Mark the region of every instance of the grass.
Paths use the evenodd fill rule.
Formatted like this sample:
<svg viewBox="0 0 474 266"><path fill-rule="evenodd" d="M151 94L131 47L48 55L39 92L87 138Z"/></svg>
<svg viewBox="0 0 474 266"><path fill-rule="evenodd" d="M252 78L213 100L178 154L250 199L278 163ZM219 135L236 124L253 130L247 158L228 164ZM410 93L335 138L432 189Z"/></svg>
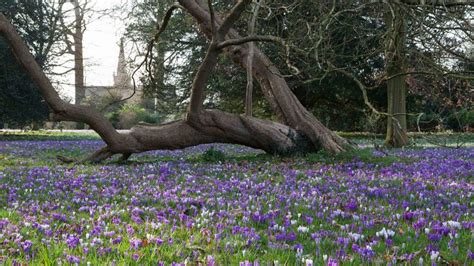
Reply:
<svg viewBox="0 0 474 266"><path fill-rule="evenodd" d="M6 227L0 228L0 262L9 265L17 262L32 265L46 265L67 264L65 254L70 254L81 258L81 266L89 262L93 265L150 265L160 261L172 262L190 260L192 264L205 263L210 254L221 265L238 265L243 261L278 262L282 265L301 265L302 258L311 258L315 265L327 264L324 255L339 259L341 265L384 265L395 260L396 264L416 264L421 257L428 264L431 255L427 248L431 243L426 234L413 229L414 221L392 218L404 214L409 210L420 211L429 222L456 220L469 222L473 220L471 211L451 208L452 203L469 206L468 185L474 178L467 165L469 152L453 149L433 150L433 154L420 152L419 156L414 158L403 155L404 150L387 150L387 155L366 147L333 155L321 152L295 157L271 156L257 151L219 145L173 152L152 152L134 156L128 164L120 165L109 163L98 165L58 165L55 158L58 154L74 157L84 156L96 148L98 142L87 142L98 138L90 134L64 133L43 134L38 132L31 135L24 133L12 137L0 147L0 220L7 219L19 229L5 234ZM470 265L466 254L473 250L472 231L459 230L453 244L447 235L437 243L442 258L438 262ZM97 224L124 237L119 245L110 245L111 238L99 236L105 244L99 246L111 247L111 252L103 256L95 247L86 253L82 247L68 248L63 237L74 233L89 244L94 237L85 237ZM296 220L296 224L286 226L287 231L297 231L298 226L307 226L311 232L331 232L334 236L321 237L318 243L307 233L298 233L294 241L276 241L275 232L269 229L273 223L281 226L290 220ZM390 245L382 240L370 245L377 255L369 261L353 251L352 244L368 245L371 240L377 240L376 234L383 227L391 228L396 232ZM335 253L342 247L336 243L338 237L348 238L348 231L340 227L355 225L351 232L358 232L366 236L365 241L352 241L344 250L349 257L343 259ZM159 227L153 229L150 223L135 223L131 209L137 206L145 210L140 216L142 220L157 223L156 210L174 210L177 214L165 214L170 223L161 222ZM34 259L28 258L28 252L10 252L9 248L20 248L14 241L16 235L22 235L22 240L31 239L36 252ZM52 231L58 234L51 238L40 230L23 225L31 216L41 223L50 223ZM232 233L234 225L253 229L260 237L247 246L248 237L240 233ZM333 216L337 209L345 210L345 204L351 200L358 200L355 210L346 211L349 216ZM268 214L277 209L282 211L280 215L261 221L252 220L252 213ZM67 215L67 222L54 221L51 217L52 211ZM188 227L179 217L180 212L192 217L194 226ZM137 251L131 248L129 241L133 237L143 241ZM166 243L156 244L146 240L148 234L160 237ZM307 224L298 214L310 215L315 221ZM203 200L205 208L193 205L192 200ZM125 232L125 225L131 225L136 233L130 234ZM303 248L301 256L294 249L295 244L301 244ZM40 204L39 212L32 212L28 206ZM54 141L45 144L27 141L36 139ZM90 206L94 213L78 210L83 206ZM415 259L409 262L403 254L415 254ZM224 234L220 242L214 240L216 233ZM10 197L19 203L16 207L10 204ZM6 238L13 240L6 246L1 244ZM114 217L120 217L120 223L111 222ZM230 213L226 216L218 216L220 211ZM468 170L456 173L456 168ZM83 229L79 234L74 228ZM288 220L288 212L294 215ZM460 249L456 254L453 247Z"/></svg>
<svg viewBox="0 0 474 266"><path fill-rule="evenodd" d="M93 132L66 132L42 130L36 131L0 131L0 141L24 141L28 140L41 141L57 141L80 140L100 140L99 135Z"/></svg>

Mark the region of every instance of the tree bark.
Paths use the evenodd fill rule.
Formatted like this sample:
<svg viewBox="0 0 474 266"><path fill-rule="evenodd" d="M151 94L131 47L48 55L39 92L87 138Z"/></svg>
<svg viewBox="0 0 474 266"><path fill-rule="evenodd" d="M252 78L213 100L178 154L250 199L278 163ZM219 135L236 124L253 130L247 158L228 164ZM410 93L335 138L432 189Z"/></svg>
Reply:
<svg viewBox="0 0 474 266"><path fill-rule="evenodd" d="M385 145L392 147L402 147L408 144L406 113L406 90L405 75L399 75L405 72L404 61L405 56L404 53L406 29L405 21L401 12L401 8L397 5L393 5L391 11L386 13L386 24L389 26L386 43L387 73L388 76L396 76L387 82L387 114L388 112Z"/></svg>
<svg viewBox="0 0 474 266"><path fill-rule="evenodd" d="M85 97L84 72L83 44L83 23L84 15L79 4L78 0L73 0L72 3L74 6L74 30L73 34L74 46L74 62L75 84L75 104L81 104ZM77 129L84 129L84 123L77 123L76 126Z"/></svg>
<svg viewBox="0 0 474 266"><path fill-rule="evenodd" d="M387 127L385 143L387 146L394 147L398 148L407 145L408 141L407 131L406 112L406 87L404 74L392 79L387 83L388 107L388 112L391 116L387 117Z"/></svg>

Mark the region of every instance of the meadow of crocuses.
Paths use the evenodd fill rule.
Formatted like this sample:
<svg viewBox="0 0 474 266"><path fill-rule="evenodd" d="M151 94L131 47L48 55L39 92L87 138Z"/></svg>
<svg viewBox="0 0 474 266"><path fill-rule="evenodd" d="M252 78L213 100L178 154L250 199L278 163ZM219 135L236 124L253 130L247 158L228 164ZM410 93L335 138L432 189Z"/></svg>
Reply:
<svg viewBox="0 0 474 266"><path fill-rule="evenodd" d="M274 158L248 148L229 145L213 145L227 156L221 161L204 161L201 154L211 147L205 145L177 151L156 151L133 156L131 162L124 164L106 163L98 165L59 164L55 155L83 156L103 145L99 140L84 140L56 141L0 141L0 264L35 265L307 265L444 265L474 265L473 233L474 148L451 149L443 148L410 149L389 151L392 157L400 160L383 161L384 153L373 152L375 160L316 161L309 157L287 158Z"/></svg>

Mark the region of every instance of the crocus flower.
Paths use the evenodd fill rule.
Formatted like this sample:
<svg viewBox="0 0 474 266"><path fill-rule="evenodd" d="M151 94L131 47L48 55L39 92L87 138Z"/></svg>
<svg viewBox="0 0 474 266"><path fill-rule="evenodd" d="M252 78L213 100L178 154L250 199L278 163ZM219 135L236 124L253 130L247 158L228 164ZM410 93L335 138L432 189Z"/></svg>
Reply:
<svg viewBox="0 0 474 266"><path fill-rule="evenodd" d="M332 258L333 257L329 257L327 264L327 266L337 266L339 265L337 260Z"/></svg>
<svg viewBox="0 0 474 266"><path fill-rule="evenodd" d="M27 240L21 243L21 244L24 252L28 252L30 251L33 244L30 240Z"/></svg>
<svg viewBox="0 0 474 266"><path fill-rule="evenodd" d="M66 242L66 243L70 249L74 249L79 244L80 240L79 238L73 235L71 235L67 237Z"/></svg>
<svg viewBox="0 0 474 266"><path fill-rule="evenodd" d="M66 258L68 262L74 264L78 264L80 263L80 259L78 257L71 255L67 255Z"/></svg>

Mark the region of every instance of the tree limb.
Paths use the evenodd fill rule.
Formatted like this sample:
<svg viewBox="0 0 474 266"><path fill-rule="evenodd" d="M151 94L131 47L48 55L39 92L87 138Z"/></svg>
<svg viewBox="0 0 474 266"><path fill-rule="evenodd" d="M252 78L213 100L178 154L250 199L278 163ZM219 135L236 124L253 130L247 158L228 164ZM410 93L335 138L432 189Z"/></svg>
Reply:
<svg viewBox="0 0 474 266"><path fill-rule="evenodd" d="M212 4L212 0L208 0L208 7L210 15L211 21L211 28L212 36L213 41L217 41L218 37L218 34L216 29L215 14Z"/></svg>
<svg viewBox="0 0 474 266"><path fill-rule="evenodd" d="M401 2L408 5L435 6L451 7L469 5L474 5L474 1L472 0L402 0Z"/></svg>
<svg viewBox="0 0 474 266"><path fill-rule="evenodd" d="M218 29L218 34L220 38L224 39L224 38L227 34L236 21L240 18L241 14L244 12L247 5L250 4L251 0L239 0L237 4L233 7L229 14L223 21L221 25Z"/></svg>
<svg viewBox="0 0 474 266"><path fill-rule="evenodd" d="M237 39L229 39L219 43L217 46L218 49L223 49L228 47L231 46L241 45L247 43L256 41L259 42L275 42L279 43L284 44L284 40L278 37L265 35L255 35L251 36L248 36Z"/></svg>

